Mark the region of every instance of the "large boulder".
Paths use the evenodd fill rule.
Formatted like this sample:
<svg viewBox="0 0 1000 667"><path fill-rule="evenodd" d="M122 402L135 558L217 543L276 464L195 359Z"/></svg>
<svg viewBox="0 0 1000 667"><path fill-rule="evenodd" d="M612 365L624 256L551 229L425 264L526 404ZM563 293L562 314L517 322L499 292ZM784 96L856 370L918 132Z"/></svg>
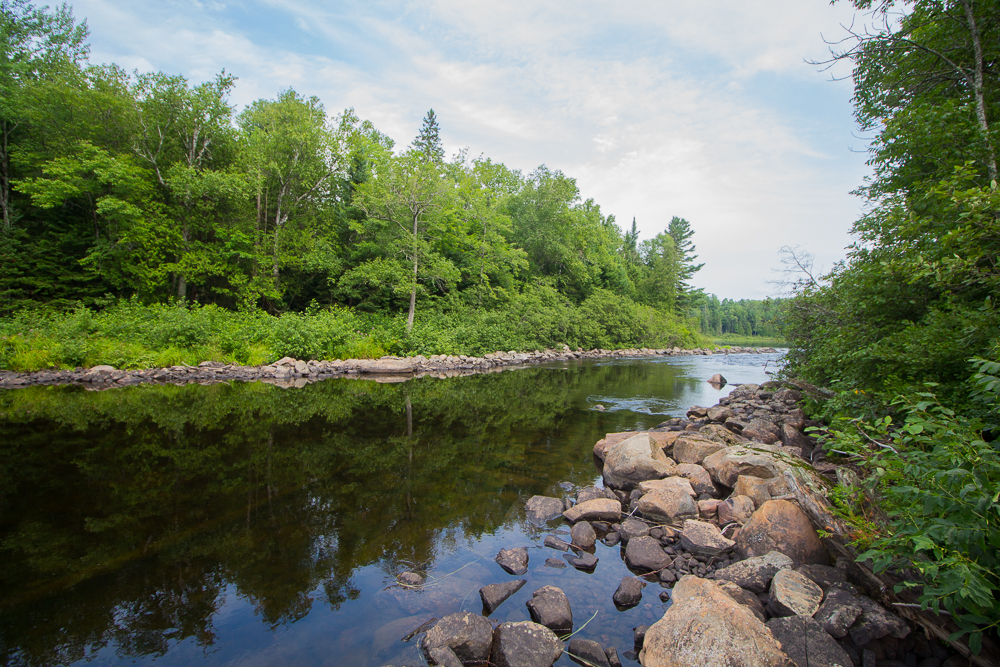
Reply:
<svg viewBox="0 0 1000 667"><path fill-rule="evenodd" d="M703 494L716 495L717 490L708 472L701 466L697 464L681 464L677 466L677 474L689 481L694 492L699 495Z"/></svg>
<svg viewBox="0 0 1000 667"><path fill-rule="evenodd" d="M544 523L561 515L565 508L562 500L558 498L542 496L534 496L526 502L525 507L527 518L534 523Z"/></svg>
<svg viewBox="0 0 1000 667"><path fill-rule="evenodd" d="M844 649L814 620L806 616L793 616L785 618L775 618L768 621L766 627L781 646L783 651L793 660L798 667L854 667L854 664Z"/></svg>
<svg viewBox="0 0 1000 667"><path fill-rule="evenodd" d="M583 503L595 499L618 499L610 489L600 487L589 486L583 488L578 491L576 499L577 504Z"/></svg>
<svg viewBox="0 0 1000 667"><path fill-rule="evenodd" d="M550 667L563 653L563 644L550 629L530 621L509 622L499 625L493 633L491 653L489 657L489 664L494 667Z"/></svg>
<svg viewBox="0 0 1000 667"><path fill-rule="evenodd" d="M490 622L482 616L466 612L460 612L443 617L425 636L421 642L421 647L426 657L430 658L430 651L436 648L445 647L450 648L462 663L473 663L485 661L489 658L493 632Z"/></svg>
<svg viewBox="0 0 1000 667"><path fill-rule="evenodd" d="M697 495L690 481L682 476L671 476L666 478L656 480L646 481L639 484L639 491L643 494L662 492L670 493L675 491L684 493L691 497L696 497Z"/></svg>
<svg viewBox="0 0 1000 667"><path fill-rule="evenodd" d="M573 624L573 617L569 600L562 590L553 586L544 586L535 591L531 600L526 603L533 621L557 632L571 632Z"/></svg>
<svg viewBox="0 0 1000 667"><path fill-rule="evenodd" d="M775 574L781 570L793 568L794 563L788 556L776 551L772 551L763 556L754 557L739 561L716 571L715 579L729 581L745 589L758 593L762 593L767 591Z"/></svg>
<svg viewBox="0 0 1000 667"><path fill-rule="evenodd" d="M603 472L606 485L618 489L629 490L636 488L643 481L667 477L673 472L674 466L660 448L656 446L648 433L640 433L613 446L608 450L605 459Z"/></svg>
<svg viewBox="0 0 1000 667"><path fill-rule="evenodd" d="M726 444L718 442L694 435L679 437L674 444L672 456L678 463L700 464L704 459L713 454L726 447Z"/></svg>
<svg viewBox="0 0 1000 667"><path fill-rule="evenodd" d="M682 525L685 520L699 518L699 511L697 505L692 495L681 489L675 488L674 489L656 491L643 495L638 502L638 509L642 516L652 520L678 526Z"/></svg>
<svg viewBox="0 0 1000 667"><path fill-rule="evenodd" d="M765 555L771 551L778 551L788 556L798 566L807 563L827 564L829 560L828 554L807 516L795 503L782 500L770 500L755 511L748 522L740 530L736 539L737 552L742 559Z"/></svg>
<svg viewBox="0 0 1000 667"><path fill-rule="evenodd" d="M781 476L785 464L780 462L769 452L751 449L741 446L733 446L719 451L705 458L702 465L709 473L714 481L727 487L734 487L740 475L746 475L766 479Z"/></svg>
<svg viewBox="0 0 1000 667"><path fill-rule="evenodd" d="M692 576L684 576L673 589L672 604L659 621L646 631L640 658L643 667L781 667L793 667L791 662L761 621L746 607L738 603L711 581Z"/></svg>
<svg viewBox="0 0 1000 667"><path fill-rule="evenodd" d="M656 571L669 566L673 559L665 553L658 540L652 537L644 536L630 540L626 546L625 555L626 563L633 568L644 571Z"/></svg>
<svg viewBox="0 0 1000 667"><path fill-rule="evenodd" d="M609 433L602 439L595 443L593 450L594 455L603 460L605 457L608 449L617 444L635 435L635 432L620 432L616 433Z"/></svg>
<svg viewBox="0 0 1000 667"><path fill-rule="evenodd" d="M811 616L817 612L823 599L823 590L815 583L800 573L790 569L785 569L777 572L772 579L769 595L768 608L772 615L780 617L799 615L804 616Z"/></svg>
<svg viewBox="0 0 1000 667"><path fill-rule="evenodd" d="M766 444L772 444L780 441L781 437L781 431L779 427L770 420L762 418L754 418L749 423L742 431L742 435L752 440Z"/></svg>
<svg viewBox="0 0 1000 667"><path fill-rule="evenodd" d="M734 415L733 411L729 406L717 405L708 409L707 416L708 419L713 422L723 423Z"/></svg>
<svg viewBox="0 0 1000 667"><path fill-rule="evenodd" d="M735 542L723 536L718 527L710 523L694 520L686 520L683 525L681 540L681 545L683 549L692 553L708 556L717 556L730 550L735 546Z"/></svg>
<svg viewBox="0 0 1000 667"><path fill-rule="evenodd" d="M599 521L616 522L621 518L622 512L621 504L617 499L599 498L579 503L563 512L563 516L572 523L579 521Z"/></svg>

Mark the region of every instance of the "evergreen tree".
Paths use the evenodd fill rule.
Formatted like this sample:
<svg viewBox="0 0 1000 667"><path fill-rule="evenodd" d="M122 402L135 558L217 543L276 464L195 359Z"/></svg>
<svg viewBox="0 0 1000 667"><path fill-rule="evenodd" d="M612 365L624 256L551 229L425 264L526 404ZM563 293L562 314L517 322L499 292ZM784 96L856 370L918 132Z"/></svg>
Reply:
<svg viewBox="0 0 1000 667"><path fill-rule="evenodd" d="M692 307L696 306L699 300L704 296L702 292L691 287L688 281L705 265L693 263L698 257L695 253L696 247L690 240L694 233L690 227L690 223L684 219L674 216L669 223L667 233L672 238L679 257L679 265L677 279L677 307L679 312L683 313Z"/></svg>
<svg viewBox="0 0 1000 667"><path fill-rule="evenodd" d="M422 126L418 135L412 145L412 149L423 156L426 160L438 163L443 163L444 159L444 150L441 143L440 136L440 128L434 110L430 109L424 118Z"/></svg>

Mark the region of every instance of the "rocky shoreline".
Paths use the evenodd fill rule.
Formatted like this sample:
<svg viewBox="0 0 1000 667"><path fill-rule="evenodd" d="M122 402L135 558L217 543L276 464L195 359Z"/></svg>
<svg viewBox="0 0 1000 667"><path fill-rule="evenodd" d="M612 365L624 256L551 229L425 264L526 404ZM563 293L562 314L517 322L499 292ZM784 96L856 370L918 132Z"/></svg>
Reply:
<svg viewBox="0 0 1000 667"><path fill-rule="evenodd" d="M746 353L756 354L777 352L774 348L748 348L738 347L718 349L645 348L614 350L597 349L588 351L564 349L527 352L494 352L481 357L442 355L404 357L386 356L379 359L355 359L326 361L302 360L286 357L269 365L245 366L208 361L192 366L186 365L138 370L119 370L107 365L85 369L20 372L0 370L0 390L41 385L82 385L95 390L146 383L162 384L213 383L235 381L257 381L289 387L299 387L330 377L367 377L386 382L397 382L428 375L443 378L502 371L509 368L558 360L643 357L648 356L681 356Z"/></svg>
<svg viewBox="0 0 1000 667"><path fill-rule="evenodd" d="M619 610L640 604L645 587L661 586L660 599L672 604L653 625L634 627L634 646L616 647L570 636L574 629L573 602L558 587L542 586L527 603L532 621L491 623L488 616L528 582L523 579L501 579L480 589L484 614L456 613L418 630L427 664L448 667L483 665L549 667L566 651L576 663L598 667L620 667L622 656L648 667L967 667L970 663L967 645L943 643L952 630L946 617L933 617L901 599L847 547L847 530L831 512L824 492L841 471L803 429L817 423L806 420L799 391L769 383L739 386L712 408L692 406L685 419L672 419L646 432L611 433L594 445L595 460L603 473L603 487L569 488L562 497L534 496L524 505L526 519L549 532L541 544L500 549L495 562L510 576L527 573L529 549L541 549L554 557L545 559L546 567L573 567L600 575L596 543L617 548L632 574L622 580L612 599ZM420 572L406 572L397 579L401 587L416 592L425 584ZM986 667L996 658L985 650L971 662Z"/></svg>

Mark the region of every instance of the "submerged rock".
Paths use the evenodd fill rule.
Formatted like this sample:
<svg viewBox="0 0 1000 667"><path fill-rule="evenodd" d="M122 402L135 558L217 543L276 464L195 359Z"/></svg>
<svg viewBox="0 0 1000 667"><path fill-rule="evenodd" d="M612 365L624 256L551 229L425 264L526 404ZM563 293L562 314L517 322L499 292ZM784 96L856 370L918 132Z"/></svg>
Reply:
<svg viewBox="0 0 1000 667"><path fill-rule="evenodd" d="M510 549L501 549L494 560L507 572L514 575L523 575L527 570L527 566L529 558L527 548L523 547L518 547Z"/></svg>
<svg viewBox="0 0 1000 667"><path fill-rule="evenodd" d="M563 653L563 644L549 628L530 621L509 622L499 625L493 633L492 650L489 658L491 667L550 667Z"/></svg>

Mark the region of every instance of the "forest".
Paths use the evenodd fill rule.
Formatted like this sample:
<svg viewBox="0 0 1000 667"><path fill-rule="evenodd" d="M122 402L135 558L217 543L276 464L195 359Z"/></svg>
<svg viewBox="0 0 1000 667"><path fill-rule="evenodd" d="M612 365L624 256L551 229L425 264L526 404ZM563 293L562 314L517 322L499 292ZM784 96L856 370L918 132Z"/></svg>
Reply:
<svg viewBox="0 0 1000 667"><path fill-rule="evenodd" d="M695 346L705 342L699 331L774 335L753 305L717 305L690 282L699 269L691 224L682 218L665 219L662 233L640 242L635 219L624 229L592 199L584 199L573 177L543 165L528 174L466 151L446 157L435 112L428 111L411 145L400 146L350 109L330 114L319 100L289 89L238 110L228 99L238 80L226 71L201 85L161 72L128 72L116 65L89 63L86 24L77 22L68 6L49 10L20 0L2 4L3 67L0 71L0 315L0 366L23 370L108 363L125 366L210 359L258 363L281 354L471 353L551 347ZM322 328L330 341L304 349L292 340L312 337ZM156 341L150 329L167 331Z"/></svg>

